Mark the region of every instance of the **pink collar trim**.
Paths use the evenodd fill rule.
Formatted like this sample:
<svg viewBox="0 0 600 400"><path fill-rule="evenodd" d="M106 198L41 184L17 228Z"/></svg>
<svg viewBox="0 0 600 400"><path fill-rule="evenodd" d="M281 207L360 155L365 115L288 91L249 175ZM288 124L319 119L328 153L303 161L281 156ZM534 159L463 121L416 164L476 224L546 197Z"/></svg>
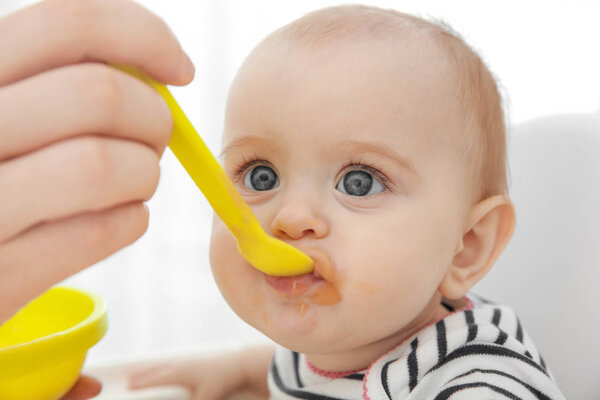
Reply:
<svg viewBox="0 0 600 400"><path fill-rule="evenodd" d="M367 370L368 368L359 369L355 370L338 372L334 372L323 370L315 366L309 361L305 358L306 363L311 371L316 374L323 377L333 379L341 378L352 374L362 372Z"/></svg>
<svg viewBox="0 0 600 400"><path fill-rule="evenodd" d="M462 297L467 303L465 307L458 309L439 319L430 323L417 332L415 335L406 338L380 357L371 363L370 367L363 369L359 369L350 371L334 372L323 370L315 366L305 357L305 361L310 370L314 373L325 378L334 379L341 378L356 373L360 373L365 371L365 376L363 379L363 400L372 400L367 393L366 383L368 375L370 372L373 365L382 358L386 357L390 353L394 351L409 339L411 339L421 331L454 314L468 310L473 308L473 302L466 296Z"/></svg>

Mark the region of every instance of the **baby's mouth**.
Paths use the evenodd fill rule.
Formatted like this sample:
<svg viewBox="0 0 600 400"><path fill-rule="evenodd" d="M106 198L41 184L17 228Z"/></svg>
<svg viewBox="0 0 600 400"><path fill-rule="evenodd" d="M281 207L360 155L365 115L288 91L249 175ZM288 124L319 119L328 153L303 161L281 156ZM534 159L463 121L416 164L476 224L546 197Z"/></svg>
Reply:
<svg viewBox="0 0 600 400"><path fill-rule="evenodd" d="M335 269L331 260L327 254L318 248L310 248L306 249L302 249L307 255L313 259L315 267L313 271L310 273L288 277L278 277L264 274L266 282L280 294L286 297L293 297L300 296L308 292L311 288L315 288L321 283L329 282L333 280L335 273Z"/></svg>
<svg viewBox="0 0 600 400"><path fill-rule="evenodd" d="M318 278L312 273L306 274L289 277L278 277L269 275L265 275L266 282L276 290L279 294L292 297L301 295L308 291L312 286L323 279Z"/></svg>

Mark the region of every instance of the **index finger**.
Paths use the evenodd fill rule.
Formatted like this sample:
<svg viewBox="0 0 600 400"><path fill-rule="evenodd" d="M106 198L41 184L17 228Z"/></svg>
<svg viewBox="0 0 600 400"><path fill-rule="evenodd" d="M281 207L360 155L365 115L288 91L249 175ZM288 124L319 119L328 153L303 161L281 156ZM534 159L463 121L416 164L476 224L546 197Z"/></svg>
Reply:
<svg viewBox="0 0 600 400"><path fill-rule="evenodd" d="M158 81L169 84L182 85L190 82L194 75L193 65L168 26L157 16L138 4L128 0L46 0L12 14L0 20L0 48L2 52L0 59L0 87L50 69L70 64L91 61L114 62L138 67Z"/></svg>

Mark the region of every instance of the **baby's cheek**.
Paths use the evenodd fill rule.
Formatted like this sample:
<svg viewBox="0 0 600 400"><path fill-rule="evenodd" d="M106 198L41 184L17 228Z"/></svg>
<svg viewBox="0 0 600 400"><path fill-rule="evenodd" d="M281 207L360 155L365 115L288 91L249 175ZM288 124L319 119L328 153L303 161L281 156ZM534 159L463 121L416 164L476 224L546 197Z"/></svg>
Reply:
<svg viewBox="0 0 600 400"><path fill-rule="evenodd" d="M261 286L258 282L261 274L247 263L238 252L236 241L223 223L219 220L214 220L210 245L210 263L214 278L223 297L234 312L250 325L256 326L260 306L264 301L263 295L259 292Z"/></svg>
<svg viewBox="0 0 600 400"><path fill-rule="evenodd" d="M240 263L240 258L235 240L221 220L215 219L212 228L209 253L210 263L212 272L217 283L222 292L229 287L234 280L236 266Z"/></svg>
<svg viewBox="0 0 600 400"><path fill-rule="evenodd" d="M223 222L219 220L215 220L211 234L210 251L210 263L212 272L219 289L227 300L248 300L246 299L239 299L249 295L252 288L256 286L256 282L260 275L258 271L249 265L240 254L238 250L236 241Z"/></svg>

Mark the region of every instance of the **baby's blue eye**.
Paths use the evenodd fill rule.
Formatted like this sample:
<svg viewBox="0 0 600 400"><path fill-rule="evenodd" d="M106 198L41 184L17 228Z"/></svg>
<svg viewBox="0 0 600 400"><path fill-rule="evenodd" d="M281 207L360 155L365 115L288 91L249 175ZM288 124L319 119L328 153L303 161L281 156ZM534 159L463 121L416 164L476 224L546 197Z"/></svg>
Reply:
<svg viewBox="0 0 600 400"><path fill-rule="evenodd" d="M338 184L336 189L346 194L354 196L363 196L370 195L382 192L384 189L383 185L371 174L362 170L354 170L349 172L348 172Z"/></svg>
<svg viewBox="0 0 600 400"><path fill-rule="evenodd" d="M270 190L278 186L279 184L278 176L272 168L260 165L253 168L245 174L244 179L244 184L249 188L253 190L259 191L263 191Z"/></svg>

